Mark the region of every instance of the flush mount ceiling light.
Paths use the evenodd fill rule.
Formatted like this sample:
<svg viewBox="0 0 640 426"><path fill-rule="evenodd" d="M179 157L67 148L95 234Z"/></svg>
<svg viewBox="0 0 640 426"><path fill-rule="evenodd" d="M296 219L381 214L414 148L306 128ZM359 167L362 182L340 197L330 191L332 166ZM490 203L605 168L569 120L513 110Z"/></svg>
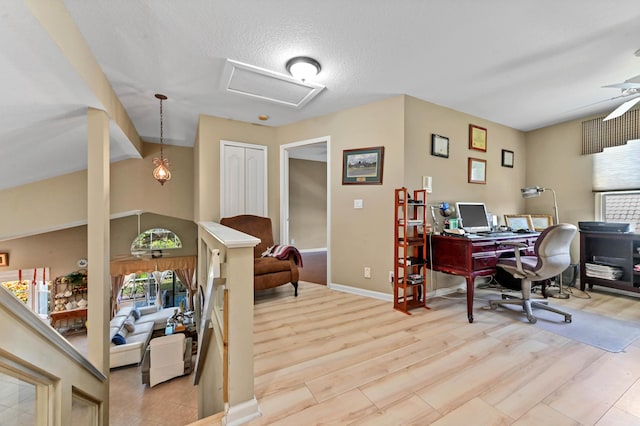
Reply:
<svg viewBox="0 0 640 426"><path fill-rule="evenodd" d="M308 57L301 56L299 57L295 57L286 62L286 67L287 71L295 78L304 81L314 77L321 71L321 67L318 61Z"/></svg>
<svg viewBox="0 0 640 426"><path fill-rule="evenodd" d="M168 168L170 164L168 159L164 158L163 151L163 113L162 102L167 99L167 96L160 94L155 94L155 97L160 100L160 156L158 159L157 157L153 159L153 163L156 167L153 172L153 176L162 186L167 181L171 179L171 173Z"/></svg>

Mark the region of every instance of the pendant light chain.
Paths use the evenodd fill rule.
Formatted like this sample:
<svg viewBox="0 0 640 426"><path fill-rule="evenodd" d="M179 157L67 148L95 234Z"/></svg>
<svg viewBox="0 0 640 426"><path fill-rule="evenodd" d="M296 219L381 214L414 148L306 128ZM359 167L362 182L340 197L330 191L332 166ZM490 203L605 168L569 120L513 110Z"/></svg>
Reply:
<svg viewBox="0 0 640 426"><path fill-rule="evenodd" d="M161 149L160 156L162 162L164 160L163 151L163 100L164 99L160 98L160 135Z"/></svg>

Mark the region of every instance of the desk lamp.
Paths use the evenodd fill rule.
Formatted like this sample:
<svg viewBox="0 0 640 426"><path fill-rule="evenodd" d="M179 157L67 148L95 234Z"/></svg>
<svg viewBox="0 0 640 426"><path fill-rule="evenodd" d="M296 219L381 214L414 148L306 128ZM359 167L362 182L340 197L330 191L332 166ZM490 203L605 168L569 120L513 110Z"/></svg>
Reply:
<svg viewBox="0 0 640 426"><path fill-rule="evenodd" d="M554 190L549 188L544 188L537 186L532 187L521 188L521 194L523 198L539 197L541 193L547 191L551 191L553 195L553 206L555 217L555 224L559 224L559 220L557 202L556 194ZM557 293L550 293L551 297L563 299L569 298L569 294L563 291L562 274L559 274L559 289Z"/></svg>
<svg viewBox="0 0 640 426"><path fill-rule="evenodd" d="M435 232L439 224L435 214L435 209L438 209L441 216L444 217L448 217L452 215L456 210L446 202L441 202L443 203L433 205L429 205L430 210L434 225L433 230Z"/></svg>

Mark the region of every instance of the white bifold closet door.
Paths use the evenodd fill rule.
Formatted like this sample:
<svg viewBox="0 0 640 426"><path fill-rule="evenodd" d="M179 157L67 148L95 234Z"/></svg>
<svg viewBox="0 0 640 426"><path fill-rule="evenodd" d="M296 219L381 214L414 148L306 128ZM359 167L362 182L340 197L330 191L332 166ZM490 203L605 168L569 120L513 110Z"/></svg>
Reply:
<svg viewBox="0 0 640 426"><path fill-rule="evenodd" d="M220 217L229 217L241 214L250 214L267 217L267 147L263 146L227 141L221 141L221 180Z"/></svg>

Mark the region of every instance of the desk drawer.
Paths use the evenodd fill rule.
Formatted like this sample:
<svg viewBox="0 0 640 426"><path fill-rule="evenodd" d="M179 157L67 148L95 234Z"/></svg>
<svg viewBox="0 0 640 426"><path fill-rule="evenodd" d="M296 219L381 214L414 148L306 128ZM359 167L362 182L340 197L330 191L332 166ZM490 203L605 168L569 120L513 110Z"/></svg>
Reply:
<svg viewBox="0 0 640 426"><path fill-rule="evenodd" d="M476 271L491 268L496 266L497 260L495 251L490 252L486 251L488 252L476 253L472 256L473 262L473 270Z"/></svg>
<svg viewBox="0 0 640 426"><path fill-rule="evenodd" d="M532 250L535 243L535 239L521 238L510 238L501 240L487 241L474 242L472 245L472 251L474 254L479 253L493 253L498 252L498 255L509 251L513 252L514 248L509 245L503 243L507 241L522 243L526 244L531 248L528 250Z"/></svg>
<svg viewBox="0 0 640 426"><path fill-rule="evenodd" d="M486 252L490 253L494 253L496 249L496 246L497 242L495 241L481 241L477 242L473 242L472 245L471 249L474 254L477 253L482 253Z"/></svg>

